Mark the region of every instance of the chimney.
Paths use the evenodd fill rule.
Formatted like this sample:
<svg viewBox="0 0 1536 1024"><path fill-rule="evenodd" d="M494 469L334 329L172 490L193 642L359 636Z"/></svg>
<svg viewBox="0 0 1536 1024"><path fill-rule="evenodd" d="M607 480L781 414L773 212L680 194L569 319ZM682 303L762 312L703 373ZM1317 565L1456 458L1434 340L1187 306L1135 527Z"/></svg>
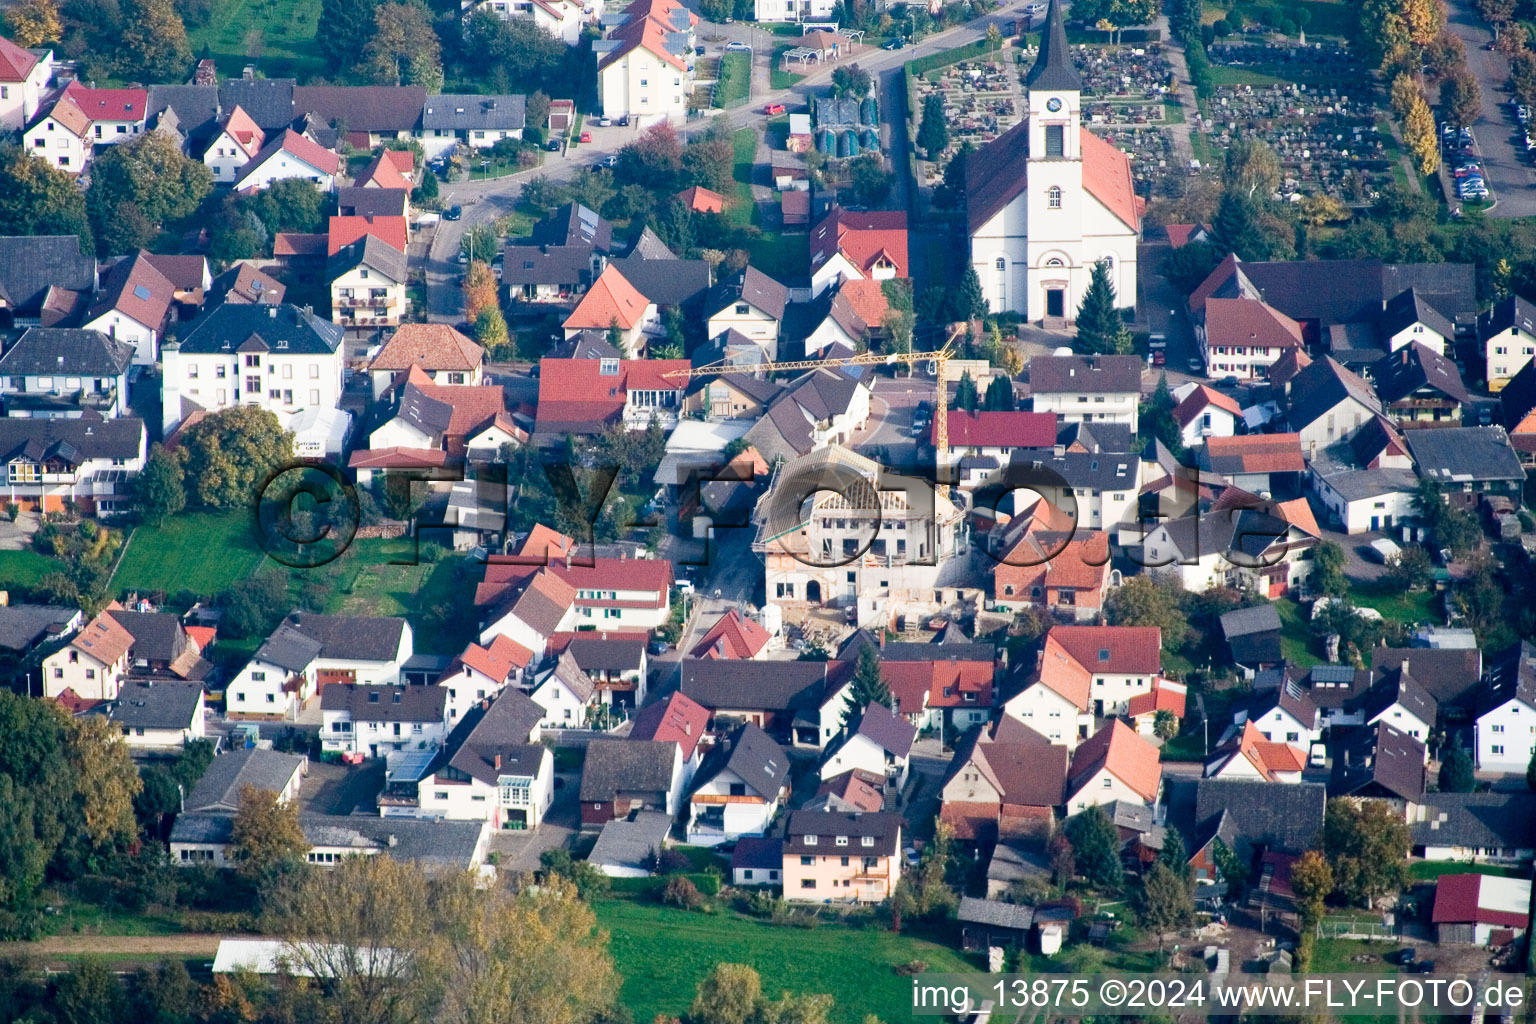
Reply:
<svg viewBox="0 0 1536 1024"><path fill-rule="evenodd" d="M277 314L277 309L276 305L269 306L268 313L270 319L275 319Z"/></svg>
<svg viewBox="0 0 1536 1024"><path fill-rule="evenodd" d="M398 837L394 834L390 834L387 838L387 845L391 848L398 846Z"/></svg>
<svg viewBox="0 0 1536 1024"><path fill-rule="evenodd" d="M498 752L494 755L493 762L493 767L499 771L502 766L502 754Z"/></svg>

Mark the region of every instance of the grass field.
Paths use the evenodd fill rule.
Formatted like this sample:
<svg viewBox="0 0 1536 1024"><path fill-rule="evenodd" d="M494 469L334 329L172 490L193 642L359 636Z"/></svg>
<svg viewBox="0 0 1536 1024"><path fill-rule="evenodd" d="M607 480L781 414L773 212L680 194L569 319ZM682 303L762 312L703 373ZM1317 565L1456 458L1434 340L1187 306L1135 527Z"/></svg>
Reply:
<svg viewBox="0 0 1536 1024"><path fill-rule="evenodd" d="M55 559L38 553L30 549L0 551L0 586L32 586L49 573L65 570L64 564Z"/></svg>
<svg viewBox="0 0 1536 1024"><path fill-rule="evenodd" d="M188 33L191 52L198 55L206 48L214 59L221 76L238 77L246 64L255 63L266 78L293 77L302 83L322 73L323 63L316 39L321 0L223 0L214 6L209 23Z"/></svg>
<svg viewBox="0 0 1536 1024"><path fill-rule="evenodd" d="M1398 948L1397 944L1354 939L1334 939L1324 938L1317 941L1310 972L1315 974L1330 973L1387 973L1396 969L1383 958ZM1363 963L1352 962L1352 958L1361 954L1372 954L1378 959Z"/></svg>
<svg viewBox="0 0 1536 1024"><path fill-rule="evenodd" d="M722 55L719 62L718 82L715 93L714 107L727 109L739 106L747 101L750 92L751 54L743 52L730 52Z"/></svg>
<svg viewBox="0 0 1536 1024"><path fill-rule="evenodd" d="M1321 655L1321 646L1311 634L1309 626L1298 603L1289 599L1281 599L1274 602L1282 623L1281 640L1282 651L1287 660L1302 668L1308 668L1323 663L1325 659Z"/></svg>
<svg viewBox="0 0 1536 1024"><path fill-rule="evenodd" d="M611 933L611 949L624 982L621 998L633 1011L635 1021L650 1021L658 1014L676 1016L687 1010L700 980L719 962L747 963L761 974L765 996L776 997L784 990L800 993L830 993L837 1000L830 1017L838 1024L856 1024L868 1013L890 1022L911 1019L910 981L894 973L893 966L922 959L932 971L967 972L976 969L953 950L923 939L873 929L857 931L831 924L814 929L777 927L727 912L712 915L610 898L594 904L600 926Z"/></svg>
<svg viewBox="0 0 1536 1024"><path fill-rule="evenodd" d="M777 90L790 88L804 78L803 74L793 73L782 69L782 55L793 47L787 46L778 46L773 53L770 68L770 88Z"/></svg>
<svg viewBox="0 0 1536 1024"><path fill-rule="evenodd" d="M1408 593L1383 586L1363 586L1352 589L1351 594L1357 606L1371 608L1379 612L1388 620L1409 623L1414 622L1439 621L1441 617L1436 610L1438 596L1428 591Z"/></svg>
<svg viewBox="0 0 1536 1024"><path fill-rule="evenodd" d="M1519 878L1528 875L1515 868L1494 865L1436 861L1416 861L1409 865L1409 879L1420 881L1431 881L1448 874L1480 874L1501 877Z"/></svg>
<svg viewBox="0 0 1536 1024"><path fill-rule="evenodd" d="M807 275L809 268L808 244L805 236L763 230L762 235L750 247L751 265L782 282ZM752 195L752 177L758 138L754 129L744 128L735 132L732 138L734 151L733 162L734 193L725 214L732 224L740 226L761 225L761 218Z"/></svg>
<svg viewBox="0 0 1536 1024"><path fill-rule="evenodd" d="M256 542L251 513L245 509L226 512L188 513L170 518L160 527L140 526L134 533L111 584L113 594L130 589L175 592L187 589L202 595L213 595L251 574L263 556Z"/></svg>

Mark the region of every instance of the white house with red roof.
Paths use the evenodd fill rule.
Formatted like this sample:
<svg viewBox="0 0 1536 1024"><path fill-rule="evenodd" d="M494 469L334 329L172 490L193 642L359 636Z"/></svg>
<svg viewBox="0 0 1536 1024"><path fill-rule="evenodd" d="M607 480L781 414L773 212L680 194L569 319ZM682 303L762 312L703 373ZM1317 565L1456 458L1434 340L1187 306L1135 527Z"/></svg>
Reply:
<svg viewBox="0 0 1536 1024"><path fill-rule="evenodd" d="M94 147L90 117L73 97L60 92L51 102L46 101L23 132L23 144L26 151L54 166L73 174L79 174L89 162Z"/></svg>
<svg viewBox="0 0 1536 1024"><path fill-rule="evenodd" d="M642 741L669 742L677 744L684 773L690 781L702 762L706 748L702 742L708 732L710 713L707 708L680 692L675 691L667 697L644 707L634 716L628 739Z"/></svg>
<svg viewBox="0 0 1536 1024"><path fill-rule="evenodd" d="M674 428L689 377L667 377L668 373L692 368L687 359L567 359L545 358L540 361L539 388L535 433L544 439L563 444L565 433L599 433L608 426L621 423L630 430L644 430L655 416L666 430Z"/></svg>
<svg viewBox="0 0 1536 1024"><path fill-rule="evenodd" d="M1074 747L1087 736L1095 718L1129 713L1131 700L1153 690L1161 676L1161 630L1157 627L1111 626L1056 626L1048 633L1031 683L1004 704L1004 711L1054 743Z"/></svg>
<svg viewBox="0 0 1536 1024"><path fill-rule="evenodd" d="M152 263L148 253L142 251L119 260L106 275L102 288L86 312L81 326L134 346L133 363L140 366L154 366L159 356L158 346L175 298L175 287Z"/></svg>
<svg viewBox="0 0 1536 1024"><path fill-rule="evenodd" d="M620 332L622 353L630 358L642 355L646 345L646 336L661 328L658 307L643 294L613 265L608 265L562 324L567 339L573 338L588 330L607 331L616 326Z"/></svg>
<svg viewBox="0 0 1536 1024"><path fill-rule="evenodd" d="M323 192L333 191L340 164L339 156L303 135L288 128L282 135L267 142L260 151L249 160L233 183L235 191L246 192L265 188L277 181L292 178L307 179Z"/></svg>
<svg viewBox="0 0 1536 1024"><path fill-rule="evenodd" d="M642 125L685 118L694 76L690 59L697 16L676 0L636 0L623 9L623 21L592 46L597 60L598 91L602 114L611 117L627 116L638 119Z"/></svg>
<svg viewBox="0 0 1536 1024"><path fill-rule="evenodd" d="M19 131L35 116L42 104L45 91L52 79L54 63L51 49L40 56L23 48L6 38L0 36L0 130Z"/></svg>
<svg viewBox="0 0 1536 1024"><path fill-rule="evenodd" d="M1138 734L1149 737L1155 735L1155 728L1158 714L1165 712L1173 716L1175 720L1182 722L1187 710L1187 689L1185 685L1158 677L1151 691L1132 697L1128 704L1126 715L1132 722Z"/></svg>
<svg viewBox="0 0 1536 1024"><path fill-rule="evenodd" d="M488 12L502 20L526 20L570 46L578 44L582 26L601 17L604 5L603 0L596 0L596 4L584 4L578 0L482 0L473 10Z"/></svg>
<svg viewBox="0 0 1536 1024"><path fill-rule="evenodd" d="M998 467L1006 465L1016 450L1055 448L1058 420L1054 413L1013 410L981 410L972 412L951 408L948 412L948 456L951 463L969 459L994 459ZM936 423L929 433L936 432Z"/></svg>
<svg viewBox="0 0 1536 1024"><path fill-rule="evenodd" d="M540 724L547 728L575 729L588 727L589 708L597 691L596 683L580 668L568 648L559 657L554 666L539 676L529 695L545 712Z"/></svg>
<svg viewBox="0 0 1536 1024"><path fill-rule="evenodd" d="M260 153L266 142L266 134L242 107L235 105L219 123L218 131L202 155L202 162L212 170L215 183L232 183L248 163Z"/></svg>
<svg viewBox="0 0 1536 1024"><path fill-rule="evenodd" d="M1075 318L1096 264L1107 264L1119 307L1134 307L1137 295L1137 243L1139 238L1141 203L1134 190L1128 156L1081 126L1081 79L1072 63L1058 5L1053 0L1037 61L1027 76L1028 118L976 152L967 163L967 213L972 263L992 312L1015 311L1032 320L1059 323Z"/></svg>
<svg viewBox="0 0 1536 1024"><path fill-rule="evenodd" d="M1181 441L1187 447L1198 447L1211 437L1232 437L1235 433L1236 422L1241 418L1241 408L1235 399L1204 384L1196 384L1171 413L1180 430Z"/></svg>
<svg viewBox="0 0 1536 1024"><path fill-rule="evenodd" d="M509 582L481 627L479 640L482 645L490 644L500 635L533 652L536 658L543 659L550 637L557 632L574 628L576 622L575 589L549 570L535 568L530 573L520 576Z"/></svg>
<svg viewBox="0 0 1536 1024"><path fill-rule="evenodd" d="M1288 743L1269 740L1251 720L1244 723L1242 730L1216 751L1205 767L1204 773L1206 778L1223 778L1295 784L1300 782L1306 763L1306 753L1302 748Z"/></svg>
<svg viewBox="0 0 1536 1024"><path fill-rule="evenodd" d="M1302 351L1304 338L1302 325L1259 299L1247 297L1207 298L1203 309L1194 318L1196 340L1209 374L1214 377L1234 376L1242 380L1260 379L1288 351Z"/></svg>
<svg viewBox="0 0 1536 1024"><path fill-rule="evenodd" d="M496 635L485 647L471 641L440 678L437 685L447 690L445 713L450 729L464 713L481 701L495 697L508 686L521 686L534 658L533 651L504 635Z"/></svg>
<svg viewBox="0 0 1536 1024"><path fill-rule="evenodd" d="M862 280L883 280L909 277L907 218L905 211L851 211L836 206L810 231L809 242L811 277L811 298L816 298L841 281Z"/></svg>
<svg viewBox="0 0 1536 1024"><path fill-rule="evenodd" d="M766 629L756 621L745 617L737 608L730 608L693 648L690 653L693 657L747 660L762 657L767 651L772 638Z"/></svg>
<svg viewBox="0 0 1536 1024"><path fill-rule="evenodd" d="M143 132L145 126L148 91L142 88L101 89L88 87L74 80L64 87L63 94L72 97L92 121L91 142L95 146L109 145L135 138Z"/></svg>
<svg viewBox="0 0 1536 1024"><path fill-rule="evenodd" d="M1150 805L1156 803L1161 792L1162 778L1159 749L1117 717L1075 749L1069 767L1066 804L1068 816L1091 807L1122 801L1129 803Z"/></svg>
<svg viewBox="0 0 1536 1024"><path fill-rule="evenodd" d="M510 636L541 655L552 634L584 627L603 629L655 629L666 622L670 614L671 562L659 559L594 558L583 564L572 558L552 559L547 566L531 565L522 558L514 562L490 562L486 567L484 581L476 588L476 605L492 609L482 632L482 644L498 632ZM552 581L541 585L541 590L561 611L557 617L552 610L542 610L534 623L516 609L516 596L522 593L525 580L534 575ZM513 630L514 619L534 627L539 639L535 644Z"/></svg>

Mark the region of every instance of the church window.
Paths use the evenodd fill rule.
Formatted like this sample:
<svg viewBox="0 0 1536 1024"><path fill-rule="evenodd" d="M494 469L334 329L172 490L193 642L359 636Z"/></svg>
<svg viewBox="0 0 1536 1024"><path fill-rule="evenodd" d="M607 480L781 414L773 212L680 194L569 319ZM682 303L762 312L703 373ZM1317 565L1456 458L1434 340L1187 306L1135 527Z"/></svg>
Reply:
<svg viewBox="0 0 1536 1024"><path fill-rule="evenodd" d="M1060 209L1062 206L1062 189L1058 186L1052 186L1047 190L1048 202L1048 208L1053 209Z"/></svg>
<svg viewBox="0 0 1536 1024"><path fill-rule="evenodd" d="M1060 267L1064 266L1063 261L1059 258L1054 257L1046 261L1046 267Z"/></svg>
<svg viewBox="0 0 1536 1024"><path fill-rule="evenodd" d="M1006 258L1002 257L996 258L996 269L1001 271L1006 269Z"/></svg>
<svg viewBox="0 0 1536 1024"><path fill-rule="evenodd" d="M1060 157L1064 155L1064 125L1048 125L1045 129L1045 148L1047 157Z"/></svg>

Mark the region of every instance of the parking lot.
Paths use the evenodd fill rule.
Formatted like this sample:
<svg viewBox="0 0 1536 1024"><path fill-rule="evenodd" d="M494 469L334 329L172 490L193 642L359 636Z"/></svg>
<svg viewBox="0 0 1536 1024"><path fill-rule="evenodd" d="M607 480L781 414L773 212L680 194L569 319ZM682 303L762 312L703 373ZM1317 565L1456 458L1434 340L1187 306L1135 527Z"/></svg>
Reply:
<svg viewBox="0 0 1536 1024"><path fill-rule="evenodd" d="M1468 69L1478 80L1482 97L1482 114L1472 127L1486 180L1495 202L1488 215L1504 219L1536 215L1536 191L1532 187L1532 171L1506 101L1508 93L1504 91L1510 68L1504 54L1484 49L1492 34L1476 12L1473 0L1452 0L1448 5L1447 27L1465 42Z"/></svg>

